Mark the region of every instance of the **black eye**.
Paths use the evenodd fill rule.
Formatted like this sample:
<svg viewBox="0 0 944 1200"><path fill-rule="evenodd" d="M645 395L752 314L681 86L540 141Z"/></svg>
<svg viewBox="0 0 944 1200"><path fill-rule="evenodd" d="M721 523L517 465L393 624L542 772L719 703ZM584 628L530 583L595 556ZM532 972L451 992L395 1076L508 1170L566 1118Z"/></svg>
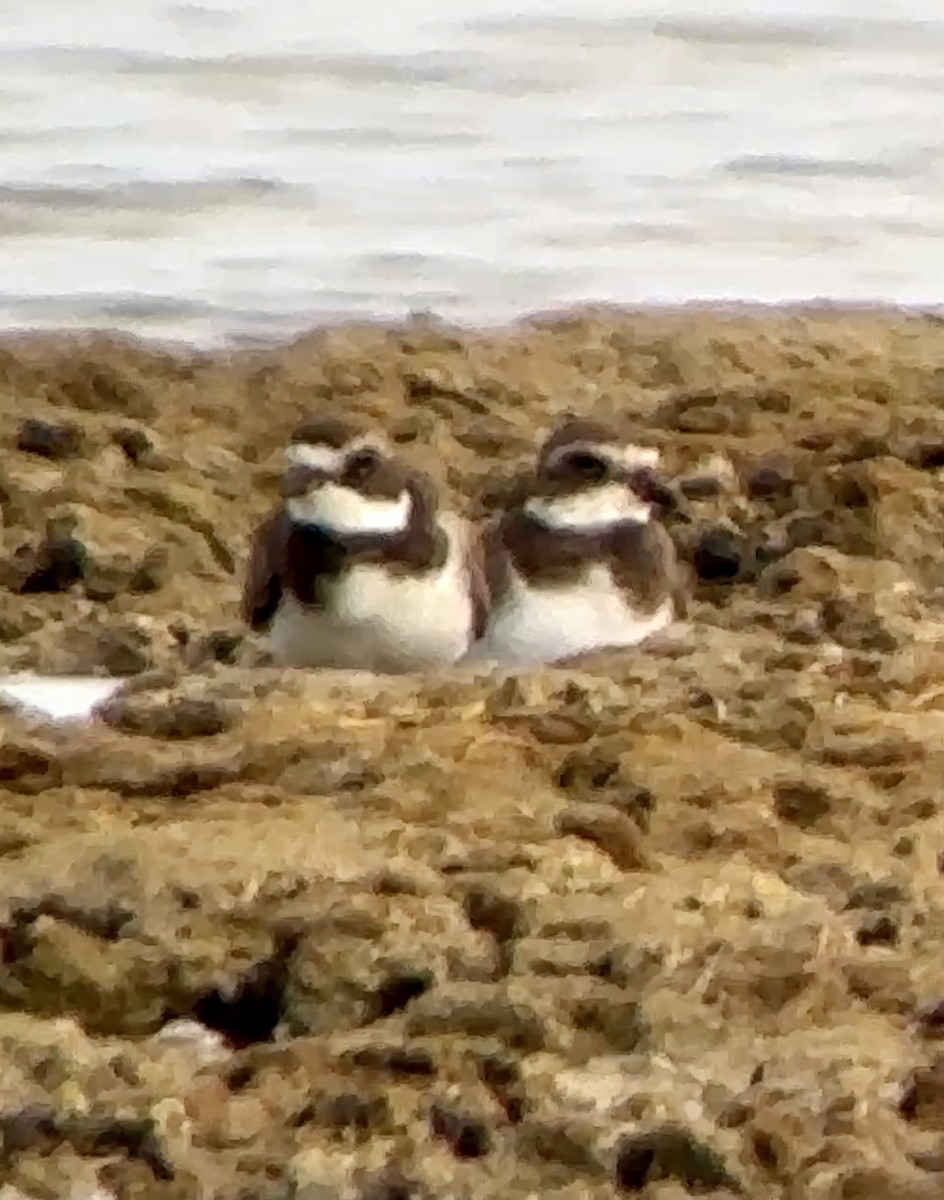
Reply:
<svg viewBox="0 0 944 1200"><path fill-rule="evenodd" d="M379 465L380 456L376 451L368 449L356 452L347 459L347 474L356 478L362 478L370 474Z"/></svg>
<svg viewBox="0 0 944 1200"><path fill-rule="evenodd" d="M598 456L588 451L576 451L567 456L566 463L569 468L581 477L591 479L599 479L605 475L607 468L606 462Z"/></svg>

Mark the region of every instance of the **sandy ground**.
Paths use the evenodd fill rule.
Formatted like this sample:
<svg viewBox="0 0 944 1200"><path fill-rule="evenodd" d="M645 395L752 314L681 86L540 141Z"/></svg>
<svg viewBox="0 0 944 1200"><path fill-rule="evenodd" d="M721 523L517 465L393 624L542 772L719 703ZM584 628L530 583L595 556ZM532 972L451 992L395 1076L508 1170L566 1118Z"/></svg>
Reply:
<svg viewBox="0 0 944 1200"><path fill-rule="evenodd" d="M128 676L98 729L43 728L11 710L0 715L0 1199L351 1200L741 1196L787 1200L930 1200L944 1192L944 817L940 810L944 731L944 321L912 315L824 313L581 314L479 336L428 325L324 331L271 351L204 357L116 340L19 339L0 346L1 669ZM702 580L682 643L572 669L490 677L467 670L399 681L273 671L237 622L236 600L250 522L272 502L282 440L303 412L352 410L372 416L469 511L485 511L536 436L566 410L606 414L661 451L682 500L670 528Z"/></svg>

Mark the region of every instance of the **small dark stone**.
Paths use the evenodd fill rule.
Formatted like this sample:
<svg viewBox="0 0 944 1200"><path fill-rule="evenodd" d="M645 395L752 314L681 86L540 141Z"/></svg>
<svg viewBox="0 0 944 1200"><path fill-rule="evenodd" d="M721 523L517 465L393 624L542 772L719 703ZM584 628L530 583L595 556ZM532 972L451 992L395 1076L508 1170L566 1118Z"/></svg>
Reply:
<svg viewBox="0 0 944 1200"><path fill-rule="evenodd" d="M868 916L858 930L856 936L857 943L864 947L875 945L897 945L900 934L900 921L895 917L885 913Z"/></svg>
<svg viewBox="0 0 944 1200"><path fill-rule="evenodd" d="M143 559L134 569L128 579L127 589L133 594L139 595L152 594L160 590L164 585L167 567L167 554L161 547L156 547L146 553Z"/></svg>
<svg viewBox="0 0 944 1200"><path fill-rule="evenodd" d="M785 414L790 412L793 404L793 398L790 393L779 388L773 387L759 387L750 391L749 396L754 405L761 411L779 414Z"/></svg>
<svg viewBox="0 0 944 1200"><path fill-rule="evenodd" d="M652 816L656 807L656 798L649 788L628 782L624 787L615 790L613 795L607 797L608 801L615 808L633 821L642 832L648 832Z"/></svg>
<svg viewBox="0 0 944 1200"><path fill-rule="evenodd" d="M421 1037L460 1034L474 1038L498 1038L511 1049L524 1053L533 1053L544 1049L547 1040L544 1024L530 1006L510 1002L489 986L476 988L481 995L474 999L463 991L457 996L451 996L442 987L422 997L406 1014L406 1032L409 1037Z"/></svg>
<svg viewBox="0 0 944 1200"><path fill-rule="evenodd" d="M718 1125L722 1128L734 1129L744 1127L754 1114L753 1108L743 1101L735 1099L729 1102L720 1113L718 1119Z"/></svg>
<svg viewBox="0 0 944 1200"><path fill-rule="evenodd" d="M898 1106L899 1117L907 1121L937 1129L944 1118L944 1059L938 1058L928 1066L916 1068L903 1089Z"/></svg>
<svg viewBox="0 0 944 1200"><path fill-rule="evenodd" d="M626 778L617 759L591 751L577 750L567 755L558 772L556 783L576 799L588 799L609 804L631 819L645 832L655 807L655 799L651 791Z"/></svg>
<svg viewBox="0 0 944 1200"><path fill-rule="evenodd" d="M760 587L765 595L775 600L778 596L784 596L789 595L800 581L800 572L793 566L788 563L777 562L781 552L777 552L774 561L775 565L771 565L769 570L765 570L760 578Z"/></svg>
<svg viewBox="0 0 944 1200"><path fill-rule="evenodd" d="M102 778L100 782L104 786L127 798L150 798L183 799L198 793L210 791L242 778L243 774L238 763L229 762L224 764L211 763L179 764L138 777Z"/></svg>
<svg viewBox="0 0 944 1200"><path fill-rule="evenodd" d="M933 1039L944 1037L944 1000L939 1000L924 1007L917 1015L919 1033L926 1038Z"/></svg>
<svg viewBox="0 0 944 1200"><path fill-rule="evenodd" d="M225 1075L225 1082L230 1091L238 1093L244 1090L254 1082L258 1075L258 1070L253 1064L241 1063L230 1068Z"/></svg>
<svg viewBox="0 0 944 1200"><path fill-rule="evenodd" d="M875 911L880 911L893 904L902 902L906 898L903 889L897 884L892 881L866 881L856 886L850 893L845 906L847 910L860 909L867 909Z"/></svg>
<svg viewBox="0 0 944 1200"><path fill-rule="evenodd" d="M417 882L409 876L390 870L380 870L372 879L372 889L376 894L388 896L403 895L419 895L419 888Z"/></svg>
<svg viewBox="0 0 944 1200"><path fill-rule="evenodd" d="M765 1169L772 1172L780 1170L784 1155L784 1149L779 1139L766 1130L760 1129L755 1129L751 1132L750 1141L751 1148L757 1161Z"/></svg>
<svg viewBox="0 0 944 1200"><path fill-rule="evenodd" d="M797 441L799 447L816 452L823 452L833 446L835 439L835 434L827 430L811 430L800 435Z"/></svg>
<svg viewBox="0 0 944 1200"><path fill-rule="evenodd" d="M591 1141L569 1125L561 1123L535 1123L521 1130L520 1143L526 1146L529 1152L539 1159L566 1167L571 1170L593 1174L601 1172L603 1168Z"/></svg>
<svg viewBox="0 0 944 1200"><path fill-rule="evenodd" d="M0 1145L4 1157L33 1151L47 1154L65 1139L54 1109L39 1105L34 1105L0 1115Z"/></svg>
<svg viewBox="0 0 944 1200"><path fill-rule="evenodd" d="M814 545L827 544L828 538L822 518L807 516L793 518L786 527L785 534L787 544L794 549L799 549Z"/></svg>
<svg viewBox="0 0 944 1200"><path fill-rule="evenodd" d="M565 810L557 819L557 832L562 836L575 836L591 843L610 858L616 866L625 871L646 870L648 863L639 827L621 813L605 805L587 804Z"/></svg>
<svg viewBox="0 0 944 1200"><path fill-rule="evenodd" d="M380 1128L389 1122L390 1116L389 1103L383 1095L365 1096L354 1093L343 1093L328 1098L318 1105L318 1122L326 1127L341 1129L369 1130Z"/></svg>
<svg viewBox="0 0 944 1200"><path fill-rule="evenodd" d="M388 1169L370 1178L365 1184L361 1193L361 1200L415 1200L423 1194L419 1184L395 1169Z"/></svg>
<svg viewBox="0 0 944 1200"><path fill-rule="evenodd" d="M153 664L150 639L146 631L130 626L120 625L102 630L97 640L97 652L99 661L109 674L118 677L127 677L140 674L150 669Z"/></svg>
<svg viewBox="0 0 944 1200"><path fill-rule="evenodd" d="M478 1060L478 1073L481 1080L489 1089L504 1111L511 1124L518 1124L522 1119L528 1107L527 1096L521 1077L520 1067L514 1059L498 1054L484 1054Z"/></svg>
<svg viewBox="0 0 944 1200"><path fill-rule="evenodd" d="M7 739L0 746L0 782L7 790L30 794L36 794L49 788L61 786L63 779L63 768L49 752Z"/></svg>
<svg viewBox="0 0 944 1200"><path fill-rule="evenodd" d="M77 457L83 452L84 440L81 429L72 423L57 423L29 417L20 424L17 441L17 448L21 451L56 461Z"/></svg>
<svg viewBox="0 0 944 1200"><path fill-rule="evenodd" d="M787 467L768 464L761 464L749 476L746 482L746 493L752 499L768 499L789 496L793 490L794 481Z"/></svg>
<svg viewBox="0 0 944 1200"><path fill-rule="evenodd" d="M734 580L741 573L745 551L745 542L743 538L725 529L715 528L706 530L697 541L692 554L692 561L699 579L706 582L726 582Z"/></svg>
<svg viewBox="0 0 944 1200"><path fill-rule="evenodd" d="M728 1172L721 1154L697 1140L688 1130L671 1125L663 1125L653 1130L624 1137L617 1148L616 1184L625 1191L640 1192L650 1183L661 1180L676 1179L689 1191L728 1189L739 1194L743 1190L739 1182Z"/></svg>
<svg viewBox="0 0 944 1200"><path fill-rule="evenodd" d="M175 1169L162 1145L153 1121L149 1118L73 1116L62 1121L63 1132L76 1153L85 1156L101 1156L120 1152L147 1165L155 1179L168 1182L175 1178Z"/></svg>
<svg viewBox="0 0 944 1200"><path fill-rule="evenodd" d="M659 971L664 961L663 953L660 948L628 944L615 946L608 950L590 966L590 974L621 988L641 988L651 981Z"/></svg>
<svg viewBox="0 0 944 1200"><path fill-rule="evenodd" d="M433 1077L436 1073L436 1064L430 1051L421 1047L397 1046L368 1046L354 1051L350 1056L350 1062L355 1067L411 1077Z"/></svg>
<svg viewBox="0 0 944 1200"><path fill-rule="evenodd" d="M271 1041L282 1015L284 997L289 977L289 969L301 936L298 931L287 930L278 932L271 956L257 963L248 970L231 990L214 988L201 995L193 1005L190 1015L208 1028L221 1034L233 1049L240 1050L254 1044Z"/></svg>
<svg viewBox="0 0 944 1200"><path fill-rule="evenodd" d="M124 453L130 462L135 465L145 465L147 458L153 454L153 446L148 434L142 429L129 426L117 430L113 436L113 441Z"/></svg>
<svg viewBox="0 0 944 1200"><path fill-rule="evenodd" d="M649 1025L641 1005L621 997L617 999L589 999L578 1001L572 1008L572 1021L578 1029L595 1033L603 1037L611 1049L617 1053L631 1053L647 1040L649 1033Z"/></svg>
<svg viewBox="0 0 944 1200"><path fill-rule="evenodd" d="M886 456L890 453L889 446L887 438L873 435L863 435L853 439L847 448L837 455L838 460L844 462L851 462L864 461Z"/></svg>
<svg viewBox="0 0 944 1200"><path fill-rule="evenodd" d="M758 568L763 570L779 562L789 553L791 549L784 539L774 536L767 536L759 542L755 549L755 557ZM779 587L783 591L790 591L799 581L799 573L793 572L795 577L791 582L789 570L784 570L775 576L776 582L775 587Z"/></svg>
<svg viewBox="0 0 944 1200"><path fill-rule="evenodd" d="M71 925L93 936L111 942L117 941L127 927L135 918L134 912L113 902L97 907L85 907L69 903L60 895L51 893L41 897L32 903L20 905L13 909L12 916L15 923L33 924L40 916L47 916Z"/></svg>
<svg viewBox="0 0 944 1200"><path fill-rule="evenodd" d="M928 1173L944 1173L944 1152L930 1152L918 1152L911 1155L911 1161L920 1169Z"/></svg>
<svg viewBox="0 0 944 1200"><path fill-rule="evenodd" d="M466 917L473 929L489 932L498 943L505 943L521 937L525 928L524 915L519 901L504 896L490 888L477 886L470 889L464 897L463 904Z"/></svg>
<svg viewBox="0 0 944 1200"><path fill-rule="evenodd" d="M461 1159L478 1158L488 1153L491 1142L489 1131L482 1120L440 1103L433 1103L430 1112L430 1125L434 1134L446 1141L455 1156Z"/></svg>
<svg viewBox="0 0 944 1200"><path fill-rule="evenodd" d="M228 665L235 664L238 651L243 641L242 635L224 630L209 633L200 644L200 655L205 658Z"/></svg>
<svg viewBox="0 0 944 1200"><path fill-rule="evenodd" d="M730 408L722 405L715 408L694 407L677 415L671 427L680 432L705 435L730 433L737 422L737 418Z"/></svg>
<svg viewBox="0 0 944 1200"><path fill-rule="evenodd" d="M897 648L897 639L890 633L876 614L863 611L852 602L838 597L829 597L820 604L820 616L824 630L840 644L850 649L888 653Z"/></svg>
<svg viewBox="0 0 944 1200"><path fill-rule="evenodd" d="M425 970L403 970L391 972L374 994L372 1012L374 1019L382 1019L404 1009L413 1000L427 991L432 985L434 981L432 974Z"/></svg>
<svg viewBox="0 0 944 1200"><path fill-rule="evenodd" d="M831 811L831 803L829 795L824 788L801 781L778 783L774 788L774 810L779 819L804 828L814 825Z"/></svg>
<svg viewBox="0 0 944 1200"><path fill-rule="evenodd" d="M557 778L558 786L569 792L602 789L615 780L620 772L619 760L583 750L577 750L568 754L560 768Z"/></svg>
<svg viewBox="0 0 944 1200"><path fill-rule="evenodd" d="M700 475L682 479L679 484L679 490L686 499L694 501L714 498L721 494L722 490L721 480L715 476L709 475Z"/></svg>
<svg viewBox="0 0 944 1200"><path fill-rule="evenodd" d="M185 697L177 698L167 705L155 706L146 703L136 704L137 697L133 695L103 706L102 719L113 728L129 734L143 734L172 741L213 737L232 730L238 718L238 710L216 700Z"/></svg>
<svg viewBox="0 0 944 1200"><path fill-rule="evenodd" d="M864 509L870 506L872 499L860 480L853 475L844 472L833 474L829 481L834 502L839 508L856 509Z"/></svg>
<svg viewBox="0 0 944 1200"><path fill-rule="evenodd" d="M19 588L20 594L52 594L66 591L74 584L85 578L90 566L90 558L84 545L72 536L54 536L44 540L37 549L33 567Z"/></svg>
<svg viewBox="0 0 944 1200"><path fill-rule="evenodd" d="M936 470L944 466L944 439L936 438L922 440L911 447L906 456L906 460L911 465L923 470Z"/></svg>

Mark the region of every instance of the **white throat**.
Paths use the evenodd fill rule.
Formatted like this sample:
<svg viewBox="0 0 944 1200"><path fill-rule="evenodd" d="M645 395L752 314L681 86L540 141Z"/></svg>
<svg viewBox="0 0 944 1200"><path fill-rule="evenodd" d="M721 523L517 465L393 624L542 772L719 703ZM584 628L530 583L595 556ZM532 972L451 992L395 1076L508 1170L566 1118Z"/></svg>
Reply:
<svg viewBox="0 0 944 1200"><path fill-rule="evenodd" d="M549 528L561 531L588 532L602 531L627 522L645 524L651 520L651 507L639 499L623 484L610 483L568 496L552 498L531 496L524 504L525 512Z"/></svg>
<svg viewBox="0 0 944 1200"><path fill-rule="evenodd" d="M289 499L286 506L290 517L295 523L313 525L331 532L343 535L388 535L401 532L408 527L412 509L412 499L408 490L403 490L396 499L381 499L366 497L353 489L331 482L321 485L304 496Z"/></svg>

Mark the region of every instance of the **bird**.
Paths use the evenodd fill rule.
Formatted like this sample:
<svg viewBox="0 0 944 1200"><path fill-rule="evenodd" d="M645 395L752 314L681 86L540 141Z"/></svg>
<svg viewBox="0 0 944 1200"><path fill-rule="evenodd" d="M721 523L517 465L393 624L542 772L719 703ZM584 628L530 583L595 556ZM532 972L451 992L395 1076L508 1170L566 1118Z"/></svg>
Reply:
<svg viewBox="0 0 944 1200"><path fill-rule="evenodd" d="M396 456L385 438L346 419L326 418L304 421L293 432L286 447L280 501L253 531L241 600L242 618L254 632L266 635L274 664L284 667L353 670L397 674L449 666L461 658L484 627L487 599L476 530L461 517L443 506L431 479Z"/></svg>
<svg viewBox="0 0 944 1200"><path fill-rule="evenodd" d="M587 654L629 648L665 632L688 611L688 577L659 514L675 507L675 495L658 474L659 450L624 441L606 423L567 417L538 449L534 465L516 478L503 507L479 535L489 605L484 630L463 661L473 663L489 661L522 666L559 663Z"/></svg>

